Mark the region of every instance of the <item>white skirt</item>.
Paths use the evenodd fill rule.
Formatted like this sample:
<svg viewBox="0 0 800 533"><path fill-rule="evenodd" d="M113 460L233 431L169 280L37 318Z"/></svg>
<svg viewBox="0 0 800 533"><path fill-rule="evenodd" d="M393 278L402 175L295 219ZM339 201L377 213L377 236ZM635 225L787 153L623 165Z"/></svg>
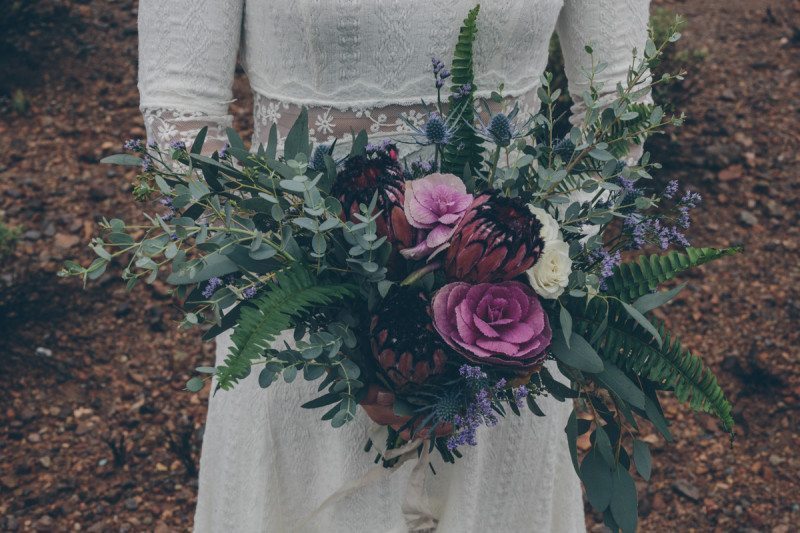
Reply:
<svg viewBox="0 0 800 533"><path fill-rule="evenodd" d="M388 477L365 486L328 507L311 521L305 520L325 499L345 484L358 479L374 466L374 451L363 452L371 422L360 408L356 419L337 429L319 419L325 410L303 410L300 405L316 396L317 383L305 382L301 375L290 385L280 380L264 390L258 386L256 371L231 391L220 391L210 399L200 465L199 493L194 526L197 533L246 532L282 532L371 533L408 531L401 508L412 465L408 462ZM478 446L462 448L463 457L454 464L444 464L435 451L430 455L437 475L427 471L424 494L439 524L437 531L445 533L502 532L572 533L585 531L581 489L569 456L564 428L572 406L547 397L536 401L548 416L539 418L525 411L520 418L510 414L493 428L481 428L478 433ZM217 364L221 363L230 345L228 336L218 337Z"/></svg>

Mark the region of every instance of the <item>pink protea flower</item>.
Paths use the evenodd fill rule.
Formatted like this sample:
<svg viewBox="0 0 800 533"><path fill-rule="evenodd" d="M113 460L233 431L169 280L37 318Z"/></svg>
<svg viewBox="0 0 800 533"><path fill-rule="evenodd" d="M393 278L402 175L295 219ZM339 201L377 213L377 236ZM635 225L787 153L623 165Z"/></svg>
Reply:
<svg viewBox="0 0 800 533"><path fill-rule="evenodd" d="M451 283L438 290L432 299L433 320L435 329L451 347L468 359L474 362L515 367L521 370L532 368L542 363L546 356L545 350L550 345L552 334L547 315L531 288L519 282L509 281L495 284L487 283L472 285L461 282Z"/></svg>
<svg viewBox="0 0 800 533"><path fill-rule="evenodd" d="M424 237L417 246L400 251L406 258L419 259L430 255L447 243L452 235L456 225L472 202L473 196L467 193L465 184L456 175L435 173L417 180L406 181L405 186L404 211L408 222L423 233Z"/></svg>
<svg viewBox="0 0 800 533"><path fill-rule="evenodd" d="M414 245L414 232L403 213L404 195L403 197L404 184L403 169L399 161L396 146L390 142L377 145L369 145L364 154L350 157L344 162L344 166L338 173L331 192L343 205L343 219L356 221L354 215L360 211L359 204L369 204L376 192L378 196L378 209L382 213L376 221L376 231L379 236L386 236L397 250Z"/></svg>
<svg viewBox="0 0 800 533"><path fill-rule="evenodd" d="M544 242L541 236L542 224L520 198L507 198L495 193L485 193L476 197L459 222L448 247L444 265L448 279L476 283L507 281L513 279L532 267L542 253Z"/></svg>

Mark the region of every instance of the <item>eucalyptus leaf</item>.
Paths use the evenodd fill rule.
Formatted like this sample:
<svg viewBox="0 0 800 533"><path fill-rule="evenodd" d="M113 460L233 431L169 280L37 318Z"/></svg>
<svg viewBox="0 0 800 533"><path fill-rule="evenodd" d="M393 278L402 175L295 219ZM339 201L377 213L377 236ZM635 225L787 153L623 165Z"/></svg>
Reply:
<svg viewBox="0 0 800 533"><path fill-rule="evenodd" d="M653 336L660 348L664 344L658 331L648 319L632 305L625 302L621 302L623 306L630 316L640 325Z"/></svg>
<svg viewBox="0 0 800 533"><path fill-rule="evenodd" d="M672 442L673 438L669 430L668 423L659 409L652 399L646 396L645 399L645 412L647 417L664 437L668 442Z"/></svg>
<svg viewBox="0 0 800 533"><path fill-rule="evenodd" d="M187 381L186 386L187 390L191 392L198 392L203 389L205 382L201 378L197 377L193 377Z"/></svg>
<svg viewBox="0 0 800 533"><path fill-rule="evenodd" d="M595 375L594 378L620 397L635 407L641 409L645 409L645 396L643 391L621 370L610 362L605 361L603 371Z"/></svg>
<svg viewBox="0 0 800 533"><path fill-rule="evenodd" d="M287 160L292 160L299 154L303 154L308 155L309 151L309 140L308 117L308 112L306 107L302 107L298 116L287 135L284 144L284 158Z"/></svg>
<svg viewBox="0 0 800 533"><path fill-rule="evenodd" d="M581 336L573 332L570 338L570 344L567 345L566 340L560 335L554 337L551 345L551 350L557 359L562 362L579 370L591 373L597 373L602 372L604 367L602 360L592 346Z"/></svg>
<svg viewBox="0 0 800 533"><path fill-rule="evenodd" d="M568 310L562 305L560 308L560 323L564 339L568 349L570 346L570 340L572 333L572 318Z"/></svg>
<svg viewBox="0 0 800 533"><path fill-rule="evenodd" d="M594 445L602 459L605 461L608 467L613 469L616 465L616 461L609 437L605 430L601 426L597 426L594 432Z"/></svg>
<svg viewBox="0 0 800 533"><path fill-rule="evenodd" d="M266 155L268 159L275 159L277 152L277 146L278 142L277 137L277 124L273 123L269 130L267 146L266 151Z"/></svg>
<svg viewBox="0 0 800 533"><path fill-rule="evenodd" d="M607 508L611 502L613 481L612 476L612 470L596 450L592 449L584 458L580 468L580 478L584 485L586 490L587 498L592 506L596 511L601 512Z"/></svg>
<svg viewBox="0 0 800 533"><path fill-rule="evenodd" d="M340 398L340 395L335 393L328 393L307 402L301 405L302 408L309 409L317 408L333 404L339 402Z"/></svg>
<svg viewBox="0 0 800 533"><path fill-rule="evenodd" d="M634 439L633 444L633 455L637 471L644 479L649 481L651 475L652 463L651 456L648 444L638 439Z"/></svg>
<svg viewBox="0 0 800 533"><path fill-rule="evenodd" d="M276 372L272 370L267 368L263 368L260 372L258 378L258 383L261 388L267 388L275 381L277 376Z"/></svg>
<svg viewBox="0 0 800 533"><path fill-rule="evenodd" d="M686 282L672 289L667 291L648 294L640 297L633 303L633 307L641 313L643 314L648 312L669 302L681 292L687 285Z"/></svg>
<svg viewBox="0 0 800 533"><path fill-rule="evenodd" d="M112 164L126 166L135 166L137 167L142 165L142 159L138 157L128 154L116 154L114 155L108 156L100 160L100 163L107 164Z"/></svg>
<svg viewBox="0 0 800 533"><path fill-rule="evenodd" d="M325 367L320 365L310 364L306 364L303 369L303 376L306 381L313 381L325 374Z"/></svg>
<svg viewBox="0 0 800 533"><path fill-rule="evenodd" d="M190 149L190 153L196 154L200 154L207 135L208 128L209 127L205 126L200 129L196 135L194 140Z"/></svg>
<svg viewBox="0 0 800 533"><path fill-rule="evenodd" d="M569 452L575 472L580 475L580 469L578 465L577 445L578 429L576 412L573 408L564 431L566 433ZM541 411L534 401L535 411L531 404L531 396L529 396L528 406L533 412L539 416L544 416L544 412L539 415L536 410Z"/></svg>
<svg viewBox="0 0 800 533"><path fill-rule="evenodd" d="M287 366L283 372L283 378L286 383L292 383L296 377L297 373L297 366Z"/></svg>
<svg viewBox="0 0 800 533"><path fill-rule="evenodd" d="M612 473L612 482L610 507L614 520L620 527L623 533L635 533L638 517L638 507L637 494L635 484L632 478L626 469L619 468Z"/></svg>

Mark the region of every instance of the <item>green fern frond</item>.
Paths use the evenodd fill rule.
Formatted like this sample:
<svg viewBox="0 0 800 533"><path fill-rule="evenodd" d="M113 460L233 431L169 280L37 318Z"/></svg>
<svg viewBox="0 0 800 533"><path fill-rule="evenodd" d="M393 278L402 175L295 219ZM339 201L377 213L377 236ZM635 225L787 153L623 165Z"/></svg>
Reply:
<svg viewBox="0 0 800 533"><path fill-rule="evenodd" d="M672 389L680 401L687 403L694 409L714 414L720 419L725 429L730 432L734 423L731 414L731 407L711 370L704 365L702 359L683 347L679 339L668 331L660 321L648 317L658 331L664 342L660 347L651 335L617 303L609 301L607 326L603 334L591 342L601 357L622 369ZM571 311L578 330L589 338L602 322L605 315L605 304L594 299L589 306L575 306Z"/></svg>
<svg viewBox="0 0 800 533"><path fill-rule="evenodd" d="M630 132L647 128L651 125L650 118L655 105L643 103L632 103L627 107L627 112L633 112L637 113L637 117L626 121L617 121L613 123L606 137L606 141L609 145L608 151L615 157L620 158L624 157L628 153L631 144L641 144L646 140L646 136L642 134L637 135L632 138L627 138Z"/></svg>
<svg viewBox="0 0 800 533"><path fill-rule="evenodd" d="M474 171L479 170L483 161L482 154L481 141L472 128L475 119L474 110L474 94L476 90L473 66L473 46L477 32L477 18L480 8L480 4L470 11L461 28L455 49L451 68L452 92L456 93L463 86L469 84L471 88L470 94L457 100L451 96L449 100L451 113L457 108L461 113L461 118L450 142L444 148L442 160L442 171L462 176L467 165Z"/></svg>
<svg viewBox="0 0 800 533"><path fill-rule="evenodd" d="M320 285L316 279L304 268L294 268L278 275L267 292L242 309L238 324L234 327L230 352L224 363L217 368L217 387L227 390L249 374L252 361L261 357L280 332L292 326L294 319L305 314L315 308L354 296L357 290L355 286L347 284Z"/></svg>
<svg viewBox="0 0 800 533"><path fill-rule="evenodd" d="M654 290L662 283L673 278L679 273L722 257L733 255L742 251L742 247L736 247L720 249L710 248L690 248L685 248L685 253L673 251L663 255L654 254L649 256L640 256L637 262L624 263L615 268L613 276L606 281L607 289L606 294L617 296L627 301L633 300Z"/></svg>

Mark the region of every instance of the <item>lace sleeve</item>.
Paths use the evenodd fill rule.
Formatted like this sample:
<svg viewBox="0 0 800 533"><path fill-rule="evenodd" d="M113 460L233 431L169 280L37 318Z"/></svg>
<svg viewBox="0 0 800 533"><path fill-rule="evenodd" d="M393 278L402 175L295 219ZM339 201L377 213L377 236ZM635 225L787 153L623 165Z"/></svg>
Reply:
<svg viewBox="0 0 800 533"><path fill-rule="evenodd" d="M592 45L595 61L607 63L607 68L595 76L595 83L602 83L600 102L613 100L617 83L626 83L628 70L633 60L632 52L635 47L640 58L646 44L650 0L566 0L556 27L564 58L565 70L569 85L569 91L575 102L570 120L576 126L582 122L586 109L580 96L590 86L586 73L591 70L591 60L585 49L586 45ZM641 146L633 145L628 159L638 160L641 155ZM652 102L649 93L642 101Z"/></svg>
<svg viewBox="0 0 800 533"><path fill-rule="evenodd" d="M209 126L205 151L221 148L225 141L225 128L232 126L232 118L228 113L228 106L232 99L231 89L240 37L243 12L243 0L141 0L139 4L139 77L140 107L143 113L149 142L165 145L172 141L182 141L190 145L200 128Z"/></svg>

